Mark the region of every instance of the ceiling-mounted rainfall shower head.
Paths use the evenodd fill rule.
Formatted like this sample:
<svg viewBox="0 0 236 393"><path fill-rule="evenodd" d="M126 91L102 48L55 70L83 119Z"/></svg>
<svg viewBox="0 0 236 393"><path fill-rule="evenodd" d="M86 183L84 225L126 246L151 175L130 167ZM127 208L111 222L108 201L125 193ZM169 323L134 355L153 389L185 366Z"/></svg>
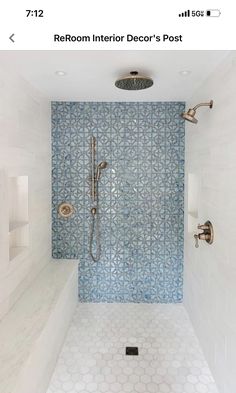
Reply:
<svg viewBox="0 0 236 393"><path fill-rule="evenodd" d="M137 71L131 71L129 76L127 76L120 78L115 82L115 86L118 88L126 90L140 90L148 88L152 86L153 84L153 80L149 77L139 75Z"/></svg>
<svg viewBox="0 0 236 393"><path fill-rule="evenodd" d="M96 180L98 181L101 175L101 170L105 169L108 165L109 164L105 161L100 162L97 166L96 175Z"/></svg>
<svg viewBox="0 0 236 393"><path fill-rule="evenodd" d="M198 121L195 117L196 111L199 107L204 106L208 106L211 110L213 106L213 100L212 100L208 103L201 103L197 105L194 108L190 108L187 112L183 112L181 115L184 119L195 124L199 122Z"/></svg>

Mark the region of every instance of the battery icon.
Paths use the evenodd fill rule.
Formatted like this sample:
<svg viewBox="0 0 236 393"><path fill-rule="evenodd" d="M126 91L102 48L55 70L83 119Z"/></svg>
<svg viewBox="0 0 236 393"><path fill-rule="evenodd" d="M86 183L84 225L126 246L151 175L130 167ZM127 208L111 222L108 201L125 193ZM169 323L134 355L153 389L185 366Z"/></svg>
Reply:
<svg viewBox="0 0 236 393"><path fill-rule="evenodd" d="M222 14L221 13L219 9L209 9L211 10L206 10L206 16L211 17L218 17Z"/></svg>

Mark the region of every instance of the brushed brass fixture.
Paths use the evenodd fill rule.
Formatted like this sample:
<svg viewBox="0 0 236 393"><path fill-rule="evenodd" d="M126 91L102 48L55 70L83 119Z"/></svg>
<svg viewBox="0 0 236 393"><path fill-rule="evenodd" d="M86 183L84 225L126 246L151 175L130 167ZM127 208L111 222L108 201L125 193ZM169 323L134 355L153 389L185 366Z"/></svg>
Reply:
<svg viewBox="0 0 236 393"><path fill-rule="evenodd" d="M201 103L195 106L194 108L190 108L187 112L183 112L181 115L184 119L195 124L199 122L198 121L195 117L196 111L199 107L204 106L208 106L211 110L213 106L213 100L209 100L211 101L208 103Z"/></svg>
<svg viewBox="0 0 236 393"><path fill-rule="evenodd" d="M90 179L91 183L91 196L92 202L95 206L92 207L90 211L91 213L91 223L89 237L89 252L91 257L94 262L98 262L100 258L101 252L100 224L99 203L99 182L101 175L103 169L107 168L108 164L106 161L102 161L96 165L95 160L96 162L96 138L92 135L90 144L91 150L91 175ZM94 236L96 236L96 240L95 244L96 248L96 253L93 252L93 248Z"/></svg>
<svg viewBox="0 0 236 393"><path fill-rule="evenodd" d="M94 206L91 210L91 213L94 217L96 214L97 210Z"/></svg>
<svg viewBox="0 0 236 393"><path fill-rule="evenodd" d="M73 205L69 203L64 202L62 203L58 206L58 213L61 217L65 218L69 218L75 211L75 209Z"/></svg>
<svg viewBox="0 0 236 393"><path fill-rule="evenodd" d="M91 193L92 201L95 201L96 194L96 190L95 173L95 161L96 143L96 139L93 135L91 138Z"/></svg>
<svg viewBox="0 0 236 393"><path fill-rule="evenodd" d="M100 178L101 174L101 170L106 168L108 164L106 161L104 161L100 162L97 166L96 171L96 180L97 182Z"/></svg>
<svg viewBox="0 0 236 393"><path fill-rule="evenodd" d="M198 240L205 240L208 244L212 244L214 239L214 233L212 223L208 220L202 225L198 224L198 229L203 231L203 232L196 234L194 234L195 242L195 247L198 248L199 246Z"/></svg>
<svg viewBox="0 0 236 393"><path fill-rule="evenodd" d="M106 168L107 168L108 164L106 161L103 161L96 165L96 170L95 167L96 145L96 139L93 135L91 138L91 193L92 201L94 202L96 201L98 186L98 182L100 178L101 174L101 171Z"/></svg>
<svg viewBox="0 0 236 393"><path fill-rule="evenodd" d="M150 87L153 85L153 81L150 77L144 76L139 75L138 71L132 71L131 70L130 75L122 77L117 80L116 79L115 86L118 88L126 90L142 90Z"/></svg>

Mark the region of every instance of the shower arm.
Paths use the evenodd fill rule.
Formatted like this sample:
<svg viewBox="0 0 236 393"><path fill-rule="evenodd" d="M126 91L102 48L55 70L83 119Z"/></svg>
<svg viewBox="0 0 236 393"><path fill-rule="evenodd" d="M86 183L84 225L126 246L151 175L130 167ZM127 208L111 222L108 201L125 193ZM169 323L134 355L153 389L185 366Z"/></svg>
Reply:
<svg viewBox="0 0 236 393"><path fill-rule="evenodd" d="M195 112L199 107L203 106L207 106L211 108L212 108L213 104L213 103L212 99L210 102L206 103L201 103L196 105L193 109Z"/></svg>

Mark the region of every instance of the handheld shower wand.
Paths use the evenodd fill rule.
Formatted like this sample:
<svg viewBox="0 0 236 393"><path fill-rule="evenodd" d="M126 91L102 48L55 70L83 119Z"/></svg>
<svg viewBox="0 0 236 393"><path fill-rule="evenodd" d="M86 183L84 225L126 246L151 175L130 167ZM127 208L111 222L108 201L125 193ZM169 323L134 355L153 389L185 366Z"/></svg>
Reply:
<svg viewBox="0 0 236 393"><path fill-rule="evenodd" d="M101 174L101 170L105 169L107 167L108 163L105 161L103 161L99 163L96 168L96 180L97 182L100 178Z"/></svg>

